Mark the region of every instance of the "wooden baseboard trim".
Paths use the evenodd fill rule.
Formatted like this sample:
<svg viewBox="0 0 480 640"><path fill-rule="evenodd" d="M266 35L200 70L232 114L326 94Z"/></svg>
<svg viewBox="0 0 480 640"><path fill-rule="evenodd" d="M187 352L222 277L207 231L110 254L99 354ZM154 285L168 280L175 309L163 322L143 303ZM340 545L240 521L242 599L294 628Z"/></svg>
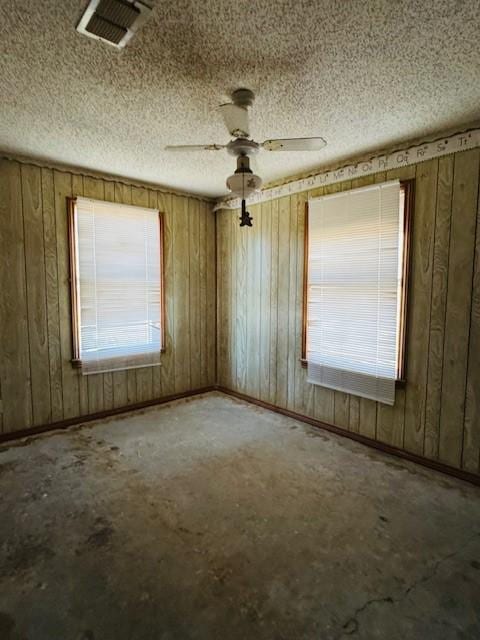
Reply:
<svg viewBox="0 0 480 640"><path fill-rule="evenodd" d="M209 392L216 390L215 385L201 388L167 396L157 399L150 400L135 404L116 408L82 416L72 418L48 424L40 425L17 431L0 434L0 443L16 440L40 434L51 431L66 429L73 426L107 418L137 410L164 404L177 400L186 398Z"/></svg>
<svg viewBox="0 0 480 640"><path fill-rule="evenodd" d="M437 461L428 459L424 457L372 439L357 433L347 431L334 425L320 421L305 415L286 409L277 406L227 388L217 385L216 389L221 392L236 398L297 420L358 442L387 454L395 456L415 463L436 471L446 474L480 487L480 476L470 472L455 468Z"/></svg>

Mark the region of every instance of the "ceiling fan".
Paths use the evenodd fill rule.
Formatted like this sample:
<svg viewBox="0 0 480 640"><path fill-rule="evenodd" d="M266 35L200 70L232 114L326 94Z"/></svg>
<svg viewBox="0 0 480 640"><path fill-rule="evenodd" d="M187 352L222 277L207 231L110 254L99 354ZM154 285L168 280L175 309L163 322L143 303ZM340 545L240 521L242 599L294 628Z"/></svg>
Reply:
<svg viewBox="0 0 480 640"><path fill-rule="evenodd" d="M326 142L322 137L271 139L259 143L250 138L250 132L248 108L252 106L255 97L252 91L241 87L232 93L232 102L220 105L220 109L226 126L233 139L228 144L182 145L167 146L165 150L178 151L217 151L226 149L229 154L237 157L237 168L234 174L228 177L226 183L231 192L242 199L242 213L240 226L252 226L252 218L246 210L245 200L253 193L260 190L262 183L261 178L253 173L250 167L250 157L256 155L261 149L269 151L317 151L325 147Z"/></svg>

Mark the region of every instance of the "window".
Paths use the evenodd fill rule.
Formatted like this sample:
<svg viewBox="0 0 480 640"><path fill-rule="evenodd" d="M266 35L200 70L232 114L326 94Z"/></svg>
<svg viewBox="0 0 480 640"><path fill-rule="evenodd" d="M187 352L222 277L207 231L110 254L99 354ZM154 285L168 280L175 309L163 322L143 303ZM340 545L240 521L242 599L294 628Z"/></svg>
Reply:
<svg viewBox="0 0 480 640"><path fill-rule="evenodd" d="M77 197L68 201L71 265L71 286L74 363L79 364L84 374L156 365L160 364L160 353L164 345L162 240L163 232L162 215L156 210Z"/></svg>
<svg viewBox="0 0 480 640"><path fill-rule="evenodd" d="M333 194L310 200L308 206L305 264L304 334L303 357L307 362L309 382L380 401L389 404L394 404L395 382L403 378L408 257L409 215L412 190L410 183L389 182Z"/></svg>

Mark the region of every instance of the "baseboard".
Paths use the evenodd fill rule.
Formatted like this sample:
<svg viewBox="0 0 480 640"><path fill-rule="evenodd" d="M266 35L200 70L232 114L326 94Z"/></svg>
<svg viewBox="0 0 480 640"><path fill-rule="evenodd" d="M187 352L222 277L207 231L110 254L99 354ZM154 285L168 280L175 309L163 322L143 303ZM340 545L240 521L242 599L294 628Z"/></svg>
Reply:
<svg viewBox="0 0 480 640"><path fill-rule="evenodd" d="M385 453L391 455L410 461L428 468L454 477L478 486L480 486L480 476L476 474L456 468L440 462L433 460L424 457L367 437L357 433L347 431L337 426L317 420L308 416L286 409L221 386L217 385L216 390L239 399L311 425L350 439Z"/></svg>
<svg viewBox="0 0 480 640"><path fill-rule="evenodd" d="M42 425L32 427L17 431L0 434L0 443L25 438L51 431L66 429L72 426L119 415L133 411L164 404L177 400L182 399L216 390L215 385L201 388L167 396L160 398L90 414Z"/></svg>
<svg viewBox="0 0 480 640"><path fill-rule="evenodd" d="M0 443L8 442L52 431L66 429L70 427L139 410L214 391L218 391L239 399L335 434L355 441L390 455L410 461L436 471L446 474L480 487L480 476L404 450L372 439L357 433L347 431L339 427L269 403L224 387L219 385L213 385L138 403L47 424L7 433L0 434Z"/></svg>

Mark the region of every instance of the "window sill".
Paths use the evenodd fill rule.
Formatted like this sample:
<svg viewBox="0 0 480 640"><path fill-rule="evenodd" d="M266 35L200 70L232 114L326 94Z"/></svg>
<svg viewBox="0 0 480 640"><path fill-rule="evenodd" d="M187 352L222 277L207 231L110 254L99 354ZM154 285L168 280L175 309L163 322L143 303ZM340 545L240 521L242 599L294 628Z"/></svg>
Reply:
<svg viewBox="0 0 480 640"><path fill-rule="evenodd" d="M79 359L72 358L70 361L73 369L81 369L82 367L82 361ZM166 352L166 348L162 348L161 350L160 348L160 353L163 354ZM118 371L124 370L128 370L128 367L124 369L118 369ZM144 365L147 366L157 366L155 365Z"/></svg>
<svg viewBox="0 0 480 640"><path fill-rule="evenodd" d="M397 379L395 382L395 387L397 390L400 389L404 389L406 386L406 380L404 379ZM307 368L308 364L307 360L303 358L300 359L301 367L303 368Z"/></svg>

